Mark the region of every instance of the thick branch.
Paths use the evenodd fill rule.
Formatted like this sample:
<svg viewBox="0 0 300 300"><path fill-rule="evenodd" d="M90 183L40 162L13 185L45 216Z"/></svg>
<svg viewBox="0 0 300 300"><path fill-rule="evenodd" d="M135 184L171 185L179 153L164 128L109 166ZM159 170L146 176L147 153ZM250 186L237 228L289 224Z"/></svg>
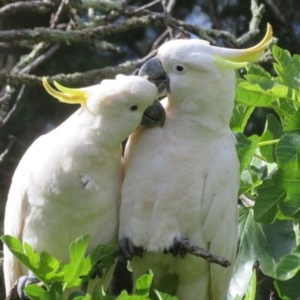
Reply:
<svg viewBox="0 0 300 300"><path fill-rule="evenodd" d="M166 23L165 16L166 15L158 14L157 15L137 17L133 17L120 24L109 24L104 26L100 26L92 28L85 28L81 30L76 30L66 31L41 27L32 29L11 30L1 31L0 34L0 38L1 42L19 43L22 41L39 42L43 41L47 42L64 43L92 43L96 40L100 40L118 33L122 33L137 28L145 27L150 24L155 25L160 25Z"/></svg>
<svg viewBox="0 0 300 300"><path fill-rule="evenodd" d="M100 69L96 69L92 70L82 73L62 74L58 74L54 76L49 77L50 80L55 80L63 84L71 86L83 86L90 85L94 83L98 83L102 80L106 78L113 78L116 74L123 73L123 74L132 72L141 63L136 61L136 62L125 63L115 67L107 67ZM41 85L41 77L33 75L25 74L14 74L0 73L0 84L6 84L14 86L18 86L23 84L30 85Z"/></svg>
<svg viewBox="0 0 300 300"><path fill-rule="evenodd" d="M35 13L39 13L37 12L43 13L55 7L54 3L50 1L31 1L27 2L17 2L9 4L6 5L1 8L0 9L0 16L8 15L11 14L15 14L23 11Z"/></svg>

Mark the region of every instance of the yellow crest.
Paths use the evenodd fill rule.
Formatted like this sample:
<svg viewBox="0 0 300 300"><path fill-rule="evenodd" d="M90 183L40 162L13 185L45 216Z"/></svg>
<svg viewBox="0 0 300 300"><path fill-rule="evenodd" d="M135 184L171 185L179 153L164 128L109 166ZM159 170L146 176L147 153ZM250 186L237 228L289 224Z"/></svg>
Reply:
<svg viewBox="0 0 300 300"><path fill-rule="evenodd" d="M54 89L49 83L46 78L47 77L43 77L42 80L43 85L46 90L49 94L57 99L62 102L72 104L80 104L82 105L86 103L88 97L88 93L79 88L75 89L76 88L68 88L63 86L57 82L55 81L53 82L55 86L58 90Z"/></svg>
<svg viewBox="0 0 300 300"><path fill-rule="evenodd" d="M259 43L252 47L244 49L233 49L225 48L213 47L213 54L215 54L216 62L232 68L239 68L244 67L248 63L258 61L261 56L265 48L268 46L272 39L273 35L273 31L271 25L267 23L267 30L265 35L263 39Z"/></svg>

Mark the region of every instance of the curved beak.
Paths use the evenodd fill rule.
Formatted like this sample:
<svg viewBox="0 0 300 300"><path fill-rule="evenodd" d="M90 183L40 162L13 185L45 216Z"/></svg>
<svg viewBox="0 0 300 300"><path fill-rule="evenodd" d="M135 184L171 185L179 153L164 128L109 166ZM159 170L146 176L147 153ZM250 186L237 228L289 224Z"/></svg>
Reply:
<svg viewBox="0 0 300 300"><path fill-rule="evenodd" d="M164 93L165 95L169 90L169 79L161 64L161 63L157 57L155 57L145 62L140 69L138 76L144 77L157 86L158 90L160 94Z"/></svg>
<svg viewBox="0 0 300 300"><path fill-rule="evenodd" d="M158 125L163 126L165 122L166 118L166 114L164 109L160 102L157 100L155 100L152 105L147 108L144 113L141 121L141 125L152 127Z"/></svg>

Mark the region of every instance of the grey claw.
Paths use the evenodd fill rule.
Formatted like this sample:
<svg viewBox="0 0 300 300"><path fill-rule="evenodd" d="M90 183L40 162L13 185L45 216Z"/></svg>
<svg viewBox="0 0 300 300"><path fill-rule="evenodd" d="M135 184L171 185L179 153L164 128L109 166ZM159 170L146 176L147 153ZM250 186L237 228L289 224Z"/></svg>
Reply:
<svg viewBox="0 0 300 300"><path fill-rule="evenodd" d="M120 257L124 259L125 260L132 260L133 256L136 255L142 257L144 251L142 247L138 247L134 246L131 239L125 238L121 238L123 239L119 240L119 251Z"/></svg>
<svg viewBox="0 0 300 300"><path fill-rule="evenodd" d="M17 282L17 293L18 295L21 300L28 300L29 298L27 297L25 292L24 289L27 285L36 283L40 282L36 277L32 276L24 275L19 278Z"/></svg>
<svg viewBox="0 0 300 300"><path fill-rule="evenodd" d="M183 237L179 238L175 237L173 240L173 245L168 249L164 250L164 253L168 253L169 252L173 254L173 256L176 256L185 257L187 253L187 248L188 248L190 244L188 239Z"/></svg>

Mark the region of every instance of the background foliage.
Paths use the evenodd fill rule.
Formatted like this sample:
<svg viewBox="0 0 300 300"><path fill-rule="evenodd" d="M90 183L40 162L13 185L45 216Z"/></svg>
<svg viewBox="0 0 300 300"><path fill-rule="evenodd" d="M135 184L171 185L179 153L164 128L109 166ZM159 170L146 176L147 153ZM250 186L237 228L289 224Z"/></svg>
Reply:
<svg viewBox="0 0 300 300"><path fill-rule="evenodd" d="M0 200L0 217L2 221L7 192L13 172L21 156L36 137L50 130L77 108L53 101L41 87L41 76L45 75L71 86L85 86L113 77L118 73L134 73L147 58L154 54L157 47L167 39L179 37L200 37L208 40L213 44L229 47L247 47L260 39L268 22L272 24L276 43L257 65L252 65L246 70L242 70L237 81L236 103L231 125L238 138L238 151L241 162L240 215L240 245L237 265L230 292L234 294L239 290L241 298L247 289L247 299L296 299L300 297L299 279L300 253L299 243L300 195L300 104L299 85L300 63L299 51L300 23L300 3L295 0L281 1L277 0L212 0L169 1L165 0L148 1L92 0L52 0L24 1L2 0L0 6ZM131 284L123 280L124 276L117 276L115 283L117 292ZM117 274L124 274L122 266L117 269ZM1 280L0 291L4 291L3 284Z"/></svg>

